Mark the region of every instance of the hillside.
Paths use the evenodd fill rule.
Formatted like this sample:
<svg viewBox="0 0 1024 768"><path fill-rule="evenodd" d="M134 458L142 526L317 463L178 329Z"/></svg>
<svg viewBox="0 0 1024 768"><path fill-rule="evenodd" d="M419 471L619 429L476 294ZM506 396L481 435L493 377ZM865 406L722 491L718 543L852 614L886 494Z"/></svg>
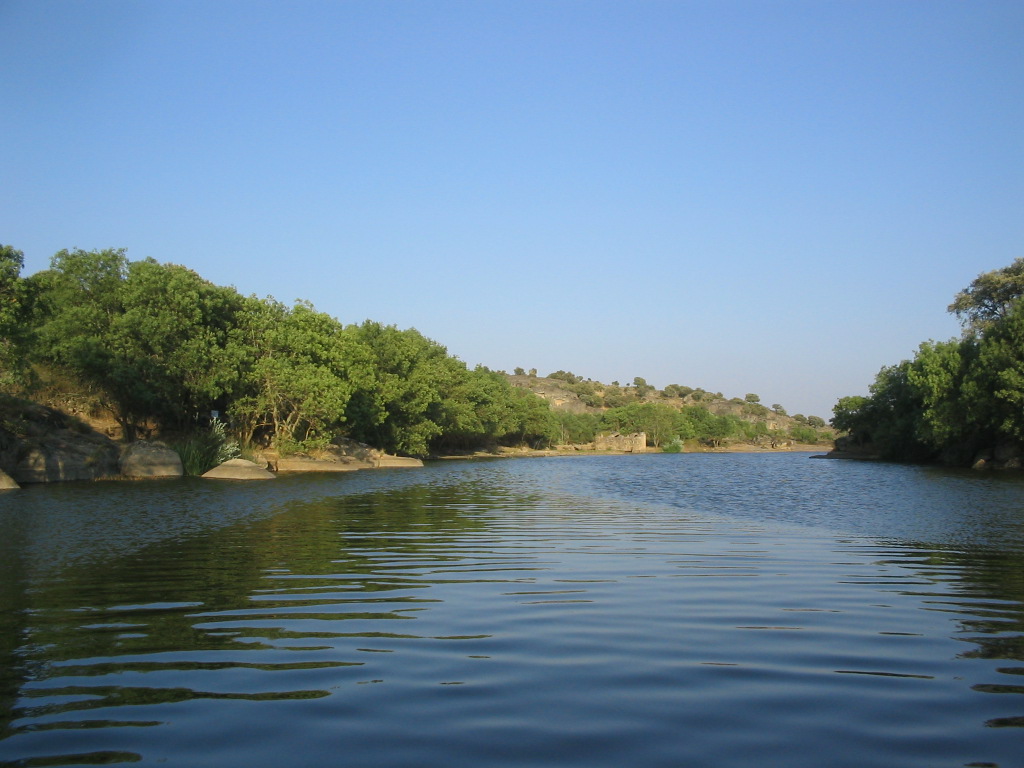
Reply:
<svg viewBox="0 0 1024 768"><path fill-rule="evenodd" d="M824 444L834 439L834 433L821 418L799 414L791 416L779 405L768 407L760 403L758 395L749 394L745 399L736 398L728 399L720 394L673 384L660 391L639 378L631 385L605 384L560 371L545 377L521 373L507 374L509 382L515 387L529 391L544 399L554 411L567 414L590 415L607 423L610 414L616 410L641 405L666 407L681 414L698 415L702 412L746 424L749 428L731 436L735 439L758 442L792 439L803 443Z"/></svg>

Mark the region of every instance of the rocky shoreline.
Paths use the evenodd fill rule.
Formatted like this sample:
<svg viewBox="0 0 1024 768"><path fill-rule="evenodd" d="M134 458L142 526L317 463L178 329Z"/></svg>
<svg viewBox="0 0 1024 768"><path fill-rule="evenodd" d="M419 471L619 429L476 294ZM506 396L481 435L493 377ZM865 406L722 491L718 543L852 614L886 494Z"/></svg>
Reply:
<svg viewBox="0 0 1024 768"><path fill-rule="evenodd" d="M181 457L169 446L157 440L142 440L124 444L55 409L36 404L28 404L19 411L17 425L0 424L0 490L14 490L25 484L77 481L122 480L183 477L184 473ZM353 441L341 441L316 456L299 455L283 456L270 451L257 454L250 460L236 458L223 463L203 475L208 478L237 480L272 479L281 474L301 472L330 472L423 466L419 459L389 455Z"/></svg>
<svg viewBox="0 0 1024 768"><path fill-rule="evenodd" d="M16 431L0 423L0 490L16 489L25 484L74 481L133 480L182 477L184 473L181 458L171 447L157 440L140 440L130 443L121 443L61 411L32 403L22 410ZM248 459L236 458L222 463L201 476L209 479L264 480L287 474L313 472L342 472L389 468L423 467L420 459L386 454L361 443L343 439L316 455L281 455L274 451L262 451ZM445 460L564 456L625 455L637 453L659 453L658 449L620 448L592 445L565 445L550 449L501 448L462 454L437 455L430 458ZM774 447L744 444L720 447L687 445L686 453L765 453L822 451L823 446L790 444Z"/></svg>
<svg viewBox="0 0 1024 768"><path fill-rule="evenodd" d="M976 453L969 463L941 456L934 464L941 466L968 468L978 471L996 470L1001 471L1021 471L1024 467L1024 452L1016 445L1004 444ZM844 437L837 439L834 448L821 458L863 461L892 461L882 457L876 447L870 444L857 444Z"/></svg>

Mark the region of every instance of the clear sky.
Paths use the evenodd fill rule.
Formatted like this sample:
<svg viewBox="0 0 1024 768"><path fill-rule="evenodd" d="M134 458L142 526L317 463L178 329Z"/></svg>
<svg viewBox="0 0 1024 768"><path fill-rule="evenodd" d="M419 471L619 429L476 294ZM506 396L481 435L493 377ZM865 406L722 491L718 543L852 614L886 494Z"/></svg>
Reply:
<svg viewBox="0 0 1024 768"><path fill-rule="evenodd" d="M0 0L0 241L25 251L27 275L44 268L58 249L126 247L129 258L184 264L215 283L288 302L303 298L346 323L369 319L418 329L472 366L570 371L596 380L696 386L828 418L838 397L863 393L881 367L911 356L921 341L957 336L958 326L944 308L979 273L1007 265L1024 253L1024 1L680 0L427 0L269 1Z"/></svg>

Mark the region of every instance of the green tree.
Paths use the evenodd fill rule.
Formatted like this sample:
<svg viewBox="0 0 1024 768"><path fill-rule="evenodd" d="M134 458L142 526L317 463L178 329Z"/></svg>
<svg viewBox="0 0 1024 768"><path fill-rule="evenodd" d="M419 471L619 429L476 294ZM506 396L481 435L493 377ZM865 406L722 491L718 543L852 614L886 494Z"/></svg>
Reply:
<svg viewBox="0 0 1024 768"><path fill-rule="evenodd" d="M511 392L515 417L517 425L515 431L506 434L503 441L507 444L526 444L538 449L552 444L561 437L562 431L554 413L546 400L525 389L513 388Z"/></svg>
<svg viewBox="0 0 1024 768"><path fill-rule="evenodd" d="M42 362L62 367L84 382L96 386L107 394L111 411L121 426L126 438L132 439L139 424L146 420L152 400L144 383L124 368L124 361L113 342L114 326L123 313L122 294L128 270L128 261L123 248L89 252L75 249L60 251L51 258L50 268L28 278L30 289L35 297L32 320L35 332L33 357Z"/></svg>
<svg viewBox="0 0 1024 768"><path fill-rule="evenodd" d="M884 458L923 461L939 458L948 463L967 463L980 451L1006 444L1024 447L1024 259L1018 259L1008 267L983 274L957 295L950 308L966 327L963 337L945 342L928 342L921 345L912 360L882 369L871 387L868 398L843 398L836 406L832 423L837 429L848 431L853 441L872 444Z"/></svg>
<svg viewBox="0 0 1024 768"><path fill-rule="evenodd" d="M907 367L907 379L920 401L920 420L916 427L916 434L920 440L936 449L941 449L955 442L972 451L977 441L977 428L981 426L968 413L962 398L963 381L971 362L976 356L973 341L951 340L943 343L929 342L921 344L913 360Z"/></svg>
<svg viewBox="0 0 1024 768"><path fill-rule="evenodd" d="M976 361L968 367L963 384L963 399L967 416L986 426L993 442L1010 441L1024 446L1024 300L1019 300L1000 321L987 329L976 348Z"/></svg>
<svg viewBox="0 0 1024 768"><path fill-rule="evenodd" d="M112 317L108 341L114 364L107 381L122 400L131 399L131 410L158 419L161 424L182 427L204 416L214 407L223 405L225 396L237 386L243 351L230 341L244 300L234 289L216 286L185 267L147 259L128 264L127 274L119 290L121 310Z"/></svg>
<svg viewBox="0 0 1024 768"><path fill-rule="evenodd" d="M648 384L644 378L638 376L633 379L633 384L637 396L641 398L645 397L656 391L654 386Z"/></svg>
<svg viewBox="0 0 1024 768"><path fill-rule="evenodd" d="M848 433L859 442L870 442L870 432L872 416L870 408L871 402L869 398L864 396L847 396L840 399L834 407L831 425L838 431Z"/></svg>
<svg viewBox="0 0 1024 768"><path fill-rule="evenodd" d="M240 327L238 343L246 354L241 386L227 410L245 442L261 434L271 435L278 447L288 449L326 441L341 429L354 393L371 386L372 355L336 319L315 310L308 302L298 302L291 308L271 299L261 300L249 298Z"/></svg>
<svg viewBox="0 0 1024 768"><path fill-rule="evenodd" d="M29 309L27 283L19 276L24 264L24 253L8 245L0 245L0 390L16 389L24 383L27 370L26 362L29 339L28 313Z"/></svg>
<svg viewBox="0 0 1024 768"><path fill-rule="evenodd" d="M458 415L452 413L452 396L465 382L468 374L464 363L447 355L446 349L413 329L403 331L367 320L363 325L352 327L354 337L368 349L374 373L373 385L357 389L349 406L350 436L390 451L419 456L428 455L432 441L443 433L445 424L457 423Z"/></svg>
<svg viewBox="0 0 1024 768"><path fill-rule="evenodd" d="M444 409L445 418L441 423L442 431L432 443L432 447L446 449L488 447L495 444L524 443L545 443L551 436L550 410L546 401L529 391L512 387L506 377L480 365L467 373L461 384L446 394Z"/></svg>
<svg viewBox="0 0 1024 768"><path fill-rule="evenodd" d="M968 329L979 331L989 327L1006 317L1010 310L1024 294L1024 258L1018 258L1009 266L981 274L965 289L958 293L948 308Z"/></svg>
<svg viewBox="0 0 1024 768"><path fill-rule="evenodd" d="M691 393L694 390L692 388L683 386L678 384L669 384L661 391L666 398L682 398Z"/></svg>
<svg viewBox="0 0 1024 768"><path fill-rule="evenodd" d="M611 409L604 413L601 420L602 427L608 430L626 434L641 432L646 433L648 443L656 447L678 436L678 411L663 403L647 403L633 402L624 406Z"/></svg>
<svg viewBox="0 0 1024 768"><path fill-rule="evenodd" d="M552 412L556 429L556 442L563 444L582 444L594 442L600 428L601 418L597 414L589 413L573 413L561 411Z"/></svg>

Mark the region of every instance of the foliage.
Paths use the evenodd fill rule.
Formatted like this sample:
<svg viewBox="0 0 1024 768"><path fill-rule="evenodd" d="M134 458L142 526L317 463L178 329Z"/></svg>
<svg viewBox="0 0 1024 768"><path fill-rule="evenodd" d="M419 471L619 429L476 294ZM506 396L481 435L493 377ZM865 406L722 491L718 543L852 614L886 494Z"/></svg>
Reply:
<svg viewBox="0 0 1024 768"><path fill-rule="evenodd" d="M682 398L693 392L693 388L688 387L677 384L668 384L662 391L663 396L667 398Z"/></svg>
<svg viewBox="0 0 1024 768"><path fill-rule="evenodd" d="M633 379L633 384L637 396L641 398L645 397L655 392L656 390L654 386L648 384L644 378L638 376Z"/></svg>
<svg viewBox="0 0 1024 768"><path fill-rule="evenodd" d="M556 433L555 441L559 444L581 444L590 443L594 441L601 428L601 417L593 413L552 412Z"/></svg>
<svg viewBox="0 0 1024 768"><path fill-rule="evenodd" d="M225 414L232 434L246 445L272 445L284 452L324 447L335 437L346 436L390 452L415 455L497 446L592 442L599 431L645 432L654 447L696 437L713 446L732 438L761 439L767 427L753 423L767 412L754 394L741 401L745 417L712 414L708 409L685 403L721 399L721 395L672 384L661 393L676 402L650 401L656 390L639 376L628 386L605 386L564 370L550 374L589 406L605 410L602 415L554 412L547 401L526 389L513 387L504 374L479 367L472 369L414 329L403 330L371 321L347 327L302 300L289 307L272 298L241 297L233 288L214 285L187 268L150 259L129 261L123 249L60 251L45 271L21 279L22 253L0 245L0 377L19 361L68 377L93 392L92 402L108 405L129 440L142 428L189 435L180 447L195 468L212 461L209 435L194 428L214 410Z"/></svg>
<svg viewBox="0 0 1024 768"><path fill-rule="evenodd" d="M245 443L268 436L281 445L305 442L332 435L346 420L346 411L355 392L370 385L371 356L338 321L302 301L290 308L276 301L250 298L245 301L245 308L233 338L233 348L238 349L243 361L239 385L227 411Z"/></svg>
<svg viewBox="0 0 1024 768"><path fill-rule="evenodd" d="M241 453L238 444L227 435L224 423L215 419L207 429L194 431L186 437L174 441L169 444L180 456L185 475L198 476L226 461L238 457Z"/></svg>
<svg viewBox="0 0 1024 768"><path fill-rule="evenodd" d="M845 397L836 404L832 426L848 433L853 442L874 447L883 458L917 461L940 460L950 463L968 463L975 454L1003 445L1024 447L1024 260L1018 259L1009 267L982 275L958 295L949 309L959 315L969 331L961 339L921 344L913 359L882 369L870 389L870 397Z"/></svg>
<svg viewBox="0 0 1024 768"><path fill-rule="evenodd" d="M24 254L8 245L0 245L0 389L9 390L19 389L25 382L28 370L26 352L29 341L28 327L25 321L30 308L28 288L20 273L24 263Z"/></svg>
<svg viewBox="0 0 1024 768"><path fill-rule="evenodd" d="M678 436L662 446L662 452L667 453L681 453L684 449L684 443Z"/></svg>
<svg viewBox="0 0 1024 768"><path fill-rule="evenodd" d="M126 436L131 437L140 423L153 418L165 426L183 426L210 409L230 389L236 380L240 359L229 350L229 335L242 299L232 289L216 287L186 268L148 260L129 263L122 250L90 251L60 251L51 261L50 269L31 278L36 297L35 317L37 341L34 352L38 360L61 365L85 381L101 386L108 393Z"/></svg>
<svg viewBox="0 0 1024 768"><path fill-rule="evenodd" d="M1024 258L1018 258L1009 266L979 275L967 288L958 293L948 308L950 312L954 313L966 328L978 331L991 327L1006 317L1010 310L1024 295Z"/></svg>
<svg viewBox="0 0 1024 768"><path fill-rule="evenodd" d="M649 444L657 447L678 434L678 412L669 406L661 403L644 403L634 402L622 407L614 408L604 413L602 417L602 427L607 430L626 434L645 432Z"/></svg>
<svg viewBox="0 0 1024 768"><path fill-rule="evenodd" d="M575 384L584 380L580 377L570 372L559 370L549 374L547 378L564 381L570 384Z"/></svg>
<svg viewBox="0 0 1024 768"><path fill-rule="evenodd" d="M417 456L428 455L433 442L444 435L446 429L465 432L475 429L472 413L474 406L460 399L473 389L465 363L447 355L446 349L413 329L403 331L371 321L349 328L355 339L369 351L372 377L367 385L356 389L347 412L350 418L349 436L393 452Z"/></svg>

